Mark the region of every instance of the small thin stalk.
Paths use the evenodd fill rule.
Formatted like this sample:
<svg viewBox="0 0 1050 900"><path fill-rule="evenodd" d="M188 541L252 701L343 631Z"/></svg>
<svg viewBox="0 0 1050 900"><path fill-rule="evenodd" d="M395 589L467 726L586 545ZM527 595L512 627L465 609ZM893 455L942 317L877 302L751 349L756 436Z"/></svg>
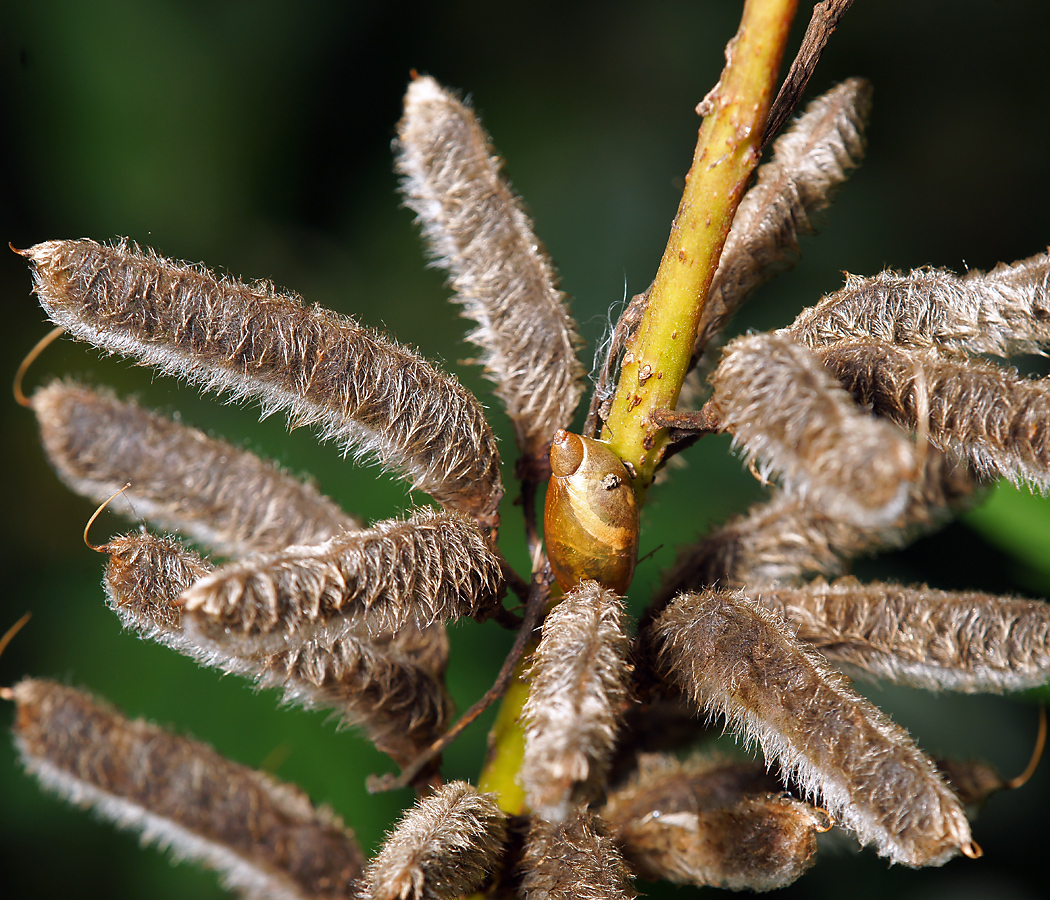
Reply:
<svg viewBox="0 0 1050 900"><path fill-rule="evenodd" d="M533 574L533 592L526 610L525 620L508 659L514 658L515 664L500 703L495 723L489 733L489 750L478 781L480 791L494 794L499 807L510 815L519 815L527 812L525 789L518 778L525 751L525 728L523 712L533 687L529 673L532 655L539 642L539 628L545 614L562 599L560 592L555 588L556 597L551 597L549 568Z"/></svg>
<svg viewBox="0 0 1050 900"><path fill-rule="evenodd" d="M727 65L719 82L698 107L704 118L683 196L639 329L625 352L617 389L602 436L619 456L634 469L634 488L642 499L668 446L667 432L650 421L652 411L675 408L682 382L689 366L699 318L734 215L759 156L766 121L797 0L747 0L738 32L726 49Z"/></svg>

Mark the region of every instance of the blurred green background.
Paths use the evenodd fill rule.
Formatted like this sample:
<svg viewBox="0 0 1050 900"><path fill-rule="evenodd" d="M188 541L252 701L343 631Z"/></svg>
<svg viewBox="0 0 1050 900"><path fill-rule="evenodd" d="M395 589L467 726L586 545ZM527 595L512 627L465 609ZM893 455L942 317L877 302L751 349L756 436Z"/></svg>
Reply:
<svg viewBox="0 0 1050 900"><path fill-rule="evenodd" d="M511 458L511 433L485 382L459 361L472 355L439 274L426 268L410 215L398 205L388 149L411 68L470 93L562 274L590 354L607 323L609 307L647 286L658 261L696 137L695 105L716 80L741 7L737 2L480 3L190 2L4 0L0 46L0 238L21 247L53 237L129 238L160 251L293 288L307 298L385 329L453 370L483 397ZM958 2L860 1L844 20L812 82L817 91L850 74L870 77L876 90L868 161L847 185L797 269L764 288L736 327L774 328L841 283L842 270L864 274L925 264L984 268L1043 250L1049 234L1050 8L1043 0ZM193 733L240 761L269 768L335 807L371 848L408 798L366 795L362 779L388 765L353 733L338 734L323 715L275 709L275 699L121 632L99 586L104 559L85 548L79 535L94 506L62 488L41 457L31 412L0 402L5 499L0 524L1 628L29 609L35 618L0 660L0 684L27 674L55 677L102 693L129 712ZM180 865L47 796L21 775L9 743L0 746L0 866L6 897L222 897L213 875ZM889 868L872 854L832 845L788 896L1044 898L1048 765L1025 789L994 799L975 828L986 858L921 873ZM399 514L414 501L397 482L342 461L336 452L247 408L228 408L164 378L66 341L49 349L30 372L28 388L61 373L103 383L313 475L324 490L367 520ZM899 554L858 566L858 574L1040 596L1050 591L1050 502L1003 489L965 520ZM1027 761L1035 730L1035 708L1010 699L941 697L876 687L871 695L935 753L986 757L1010 775ZM632 598L637 605L676 547L759 497L760 490L719 439L710 439L646 506L643 566ZM0 253L4 359L8 374L46 328L22 259ZM461 709L487 688L509 641L497 627L457 625L450 680ZM450 776L475 777L484 749L486 722L481 722L447 756ZM520 534L508 496L504 544L523 568ZM94 530L96 542L126 525L104 516Z"/></svg>

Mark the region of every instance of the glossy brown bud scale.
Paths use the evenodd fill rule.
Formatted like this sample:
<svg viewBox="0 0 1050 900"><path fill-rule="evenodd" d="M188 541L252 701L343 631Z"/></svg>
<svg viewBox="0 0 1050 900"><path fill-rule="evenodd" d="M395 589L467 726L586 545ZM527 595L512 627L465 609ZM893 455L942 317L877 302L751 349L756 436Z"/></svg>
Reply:
<svg viewBox="0 0 1050 900"><path fill-rule="evenodd" d="M602 442L558 430L550 452L552 474L546 494L544 528L547 553L558 584L567 592L583 580L594 580L610 590L622 595L630 584L637 558L639 524L637 505L628 473L619 458Z"/></svg>

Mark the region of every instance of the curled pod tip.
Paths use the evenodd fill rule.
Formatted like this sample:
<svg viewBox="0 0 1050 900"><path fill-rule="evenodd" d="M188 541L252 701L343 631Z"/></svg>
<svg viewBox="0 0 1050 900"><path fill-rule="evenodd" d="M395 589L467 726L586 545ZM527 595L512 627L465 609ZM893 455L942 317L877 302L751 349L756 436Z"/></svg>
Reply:
<svg viewBox="0 0 1050 900"><path fill-rule="evenodd" d="M557 582L566 593L583 580L593 580L617 594L624 594L632 578L637 558L639 525L637 504L629 476L621 460L602 442L559 430L551 446L550 457L552 474L547 487L544 520L544 532L548 555Z"/></svg>

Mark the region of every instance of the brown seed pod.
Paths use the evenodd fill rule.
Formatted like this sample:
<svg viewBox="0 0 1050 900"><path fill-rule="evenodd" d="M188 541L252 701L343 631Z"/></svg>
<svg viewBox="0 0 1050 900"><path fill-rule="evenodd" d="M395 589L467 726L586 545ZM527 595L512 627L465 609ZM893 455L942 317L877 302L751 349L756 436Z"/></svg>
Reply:
<svg viewBox="0 0 1050 900"><path fill-rule="evenodd" d="M553 431L571 420L583 389L584 371L575 354L579 339L551 264L515 194L500 171L501 165L480 122L470 107L430 77L421 76L410 83L395 145L405 204L416 212L436 265L446 271L464 315L478 323L467 338L482 349L485 369L514 424L519 444L528 455L542 456Z"/></svg>
<svg viewBox="0 0 1050 900"><path fill-rule="evenodd" d="M677 685L703 709L724 714L730 729L761 745L767 763L777 763L786 777L799 784L805 796L817 797L834 820L891 861L914 867L941 864L960 852L972 858L980 855L959 800L908 734L853 689L845 679L831 671L821 656L798 640L784 621L740 592L712 589L680 596L655 622L653 640L667 682Z"/></svg>
<svg viewBox="0 0 1050 900"><path fill-rule="evenodd" d="M642 754L629 782L613 791L599 813L634 871L642 878L734 890L769 891L792 883L815 862L816 835L832 827L826 812L784 794L781 786L760 762L708 756L681 761L666 754Z"/></svg>
<svg viewBox="0 0 1050 900"><path fill-rule="evenodd" d="M257 398L265 415L284 409L292 427L317 426L325 439L335 439L361 459L373 458L449 508L469 513L486 527L496 527L502 490L497 444L477 399L458 382L412 352L349 318L304 304L297 296L278 292L267 282L248 284L121 243L112 247L84 239L41 243L22 253L32 262L37 294L47 313L67 326L71 335L108 351L134 357L166 373L240 399Z"/></svg>
<svg viewBox="0 0 1050 900"><path fill-rule="evenodd" d="M531 819L520 864L521 886L518 896L526 900L634 900L638 896L633 883L633 876L599 818L580 805L561 823L549 822L538 816Z"/></svg>
<svg viewBox="0 0 1050 900"><path fill-rule="evenodd" d="M352 896L366 865L356 838L328 808L315 806L300 789L225 758L202 742L171 733L140 719L130 720L106 703L71 687L40 679L24 679L9 691L16 705L15 740L24 765L48 789L124 829L141 832L143 841L171 848L176 858L196 861L219 872L225 885L244 897L290 900L337 900Z"/></svg>
<svg viewBox="0 0 1050 900"><path fill-rule="evenodd" d="M451 900L473 894L497 869L506 839L506 817L491 794L480 793L465 781L453 781L442 786L408 810L390 833L371 862L355 893L358 900Z"/></svg>
<svg viewBox="0 0 1050 900"><path fill-rule="evenodd" d="M543 625L541 642L533 654L529 676L532 686L522 714L526 726L524 756L517 780L525 788L528 805L534 812L553 822L563 821L576 801L594 796L607 773L625 708L628 704L628 682L631 669L627 662L629 641L625 630L622 600L590 580L574 589L549 613Z"/></svg>
<svg viewBox="0 0 1050 900"><path fill-rule="evenodd" d="M629 475L620 459L604 443L558 429L550 453L552 475L548 484L545 504L544 531L548 555L558 584L567 592L584 580L595 580L609 590L622 595L630 584L637 559L639 523L637 506Z"/></svg>

